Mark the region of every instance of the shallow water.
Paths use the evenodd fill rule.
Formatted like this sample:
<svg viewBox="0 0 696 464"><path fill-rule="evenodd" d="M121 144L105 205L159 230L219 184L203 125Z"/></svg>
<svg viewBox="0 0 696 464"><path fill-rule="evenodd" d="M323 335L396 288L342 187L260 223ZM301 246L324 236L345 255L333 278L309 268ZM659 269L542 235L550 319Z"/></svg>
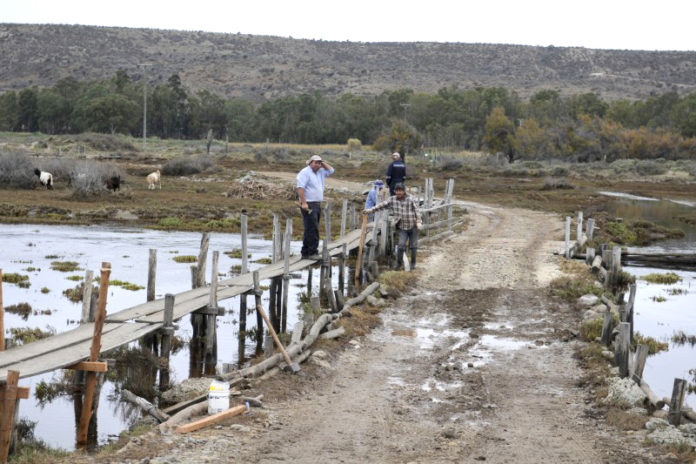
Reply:
<svg viewBox="0 0 696 464"><path fill-rule="evenodd" d="M669 343L669 350L648 357L643 376L658 397L671 397L674 379L681 378L694 382L694 376L689 373L689 369L696 369L696 347L687 344L680 346L672 342L671 337L680 330L688 335L696 336L696 272L686 271L671 271L682 277L682 281L673 285L666 285L649 283L639 277L652 273L665 273L665 270L640 267L626 267L625 270L636 276L636 296L634 310L635 331L660 341ZM691 408L696 407L696 394L687 395L686 402ZM673 295L667 291L676 288L686 290L685 294ZM667 300L663 302L653 301L653 297L663 297Z"/></svg>
<svg viewBox="0 0 696 464"><path fill-rule="evenodd" d="M3 251L0 257L0 267L4 274L15 273L29 275L31 286L25 290L13 284L3 283L3 307L23 302L29 303L35 311L51 310L51 314L33 314L26 320L15 314L5 313L5 328L24 327L51 329L60 332L76 328L81 312L81 303L72 303L61 292L80 283L66 279L72 275L84 276L86 269L91 269L97 277L103 260L111 263L111 280L117 279L146 287L149 249L157 249L156 297L161 298L167 293L178 293L191 288L190 264L176 263L172 258L179 255L198 255L201 233L157 231L142 229L101 226L84 227L64 226L8 225L0 224L0 234L3 238ZM20 385L30 387L30 399L20 402L19 416L37 422L34 435L54 448L74 449L75 427L72 398L60 396L42 408L34 398L35 386L42 380L48 382L66 372L61 370L20 380ZM97 419L99 444L103 444L139 419L142 413L122 403L115 396L113 383L106 381L101 392ZM238 362L238 319L239 297L219 301L227 314L218 318L218 365ZM209 283L212 252L219 251L219 273L221 279L229 276L230 266L241 264L241 260L228 257L222 252L241 248L240 235L212 233L210 239L207 279ZM146 289L132 291L111 285L108 291L107 314L146 302ZM172 356L170 362L172 384L188 378L190 354L187 346ZM271 256L272 243L257 236L249 236L249 268L253 270L263 266L252 261ZM291 280L287 323L290 328L298 319L297 301L306 281L306 271L304 277ZM51 270L51 261L76 261L82 270L65 273ZM189 317L179 320L176 335L189 341L192 333ZM247 339L246 354L252 354L256 344ZM292 242L293 253L298 253L301 243ZM255 327L255 317L248 317L248 328ZM318 276L314 275L314 287L318 286ZM48 293L40 292L43 287L50 289ZM37 269L28 272L29 266ZM57 254L58 258L46 257Z"/></svg>

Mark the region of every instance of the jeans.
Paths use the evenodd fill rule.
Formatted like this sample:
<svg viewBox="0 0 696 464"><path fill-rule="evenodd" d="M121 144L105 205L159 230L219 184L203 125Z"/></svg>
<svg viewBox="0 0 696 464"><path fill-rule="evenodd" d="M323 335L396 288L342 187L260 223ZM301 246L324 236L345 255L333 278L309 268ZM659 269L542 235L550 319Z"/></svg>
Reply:
<svg viewBox="0 0 696 464"><path fill-rule="evenodd" d="M413 250L418 248L418 240L419 232L416 226L412 228L407 230L398 229L399 235L399 239L397 247L399 252L404 252L406 247L406 242L408 238L409 244L409 249Z"/></svg>
<svg viewBox="0 0 696 464"><path fill-rule="evenodd" d="M303 244L301 251L301 255L306 257L318 253L319 239L319 224L321 213L321 206L320 202L308 202L309 211L302 210L303 223L304 227Z"/></svg>

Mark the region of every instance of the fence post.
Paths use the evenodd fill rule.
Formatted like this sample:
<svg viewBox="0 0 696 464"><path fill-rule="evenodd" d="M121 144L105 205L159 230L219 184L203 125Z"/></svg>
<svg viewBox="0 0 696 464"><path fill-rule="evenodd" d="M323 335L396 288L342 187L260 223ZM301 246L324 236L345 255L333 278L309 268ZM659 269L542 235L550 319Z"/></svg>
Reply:
<svg viewBox="0 0 696 464"><path fill-rule="evenodd" d="M595 219L593 218L588 218L586 225L586 235L588 240L592 240L593 238L594 229L595 223Z"/></svg>
<svg viewBox="0 0 696 464"><path fill-rule="evenodd" d="M630 323L623 322L618 325L618 334L614 344L616 345L615 352L615 360L619 370L619 375L622 379L628 377L629 373L628 364L630 352Z"/></svg>
<svg viewBox="0 0 696 464"><path fill-rule="evenodd" d="M576 237L578 245L579 247L582 242L582 233L583 217L583 213L584 212L580 211L577 213L576 236Z"/></svg>
<svg viewBox="0 0 696 464"><path fill-rule="evenodd" d="M197 284L198 288L205 286L205 273L208 250L209 244L210 236L209 232L204 232L202 235L198 259L197 262Z"/></svg>
<svg viewBox="0 0 696 464"><path fill-rule="evenodd" d="M161 354L163 361L160 370L160 391L166 391L169 387L169 373L171 346L171 339L174 333L173 320L173 315L175 296L169 293L165 295L165 302L163 318L163 326L161 330L162 335L161 342Z"/></svg>
<svg viewBox="0 0 696 464"><path fill-rule="evenodd" d="M570 216L566 216L565 221L565 251L564 255L566 258L570 258L570 230L571 220Z"/></svg>
<svg viewBox="0 0 696 464"><path fill-rule="evenodd" d="M674 426L679 426L681 422L681 411L686 391L687 383L684 379L675 378L668 415L668 422Z"/></svg>
<svg viewBox="0 0 696 464"><path fill-rule="evenodd" d="M348 200L343 198L342 202L341 219L340 238L344 238L346 230L347 210L348 204Z"/></svg>
<svg viewBox="0 0 696 464"><path fill-rule="evenodd" d="M284 250L284 264L283 281L282 304L281 317L280 332L286 332L287 312L287 306L289 290L290 271L289 269L290 249L290 245L292 234L292 218L287 218L286 221L285 235Z"/></svg>
<svg viewBox="0 0 696 464"><path fill-rule="evenodd" d="M637 384L641 383L643 373L646 360L649 353L649 346L644 344L639 344L636 349L635 355L634 370L632 378Z"/></svg>

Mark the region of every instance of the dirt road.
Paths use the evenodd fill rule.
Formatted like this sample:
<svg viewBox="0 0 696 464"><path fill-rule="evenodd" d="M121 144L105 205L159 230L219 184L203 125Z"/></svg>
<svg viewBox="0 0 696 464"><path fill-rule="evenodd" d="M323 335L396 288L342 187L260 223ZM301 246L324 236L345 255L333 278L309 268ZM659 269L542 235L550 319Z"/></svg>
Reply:
<svg viewBox="0 0 696 464"><path fill-rule="evenodd" d="M553 252L561 249L561 221L556 217L536 212L468 204L471 222L467 231L422 248L418 283L407 295L392 301L381 313L383 324L366 337L353 340L342 349L327 350L319 361L306 363L298 376L282 374L271 379L263 389L268 408L237 418L234 422L181 437L165 436L161 443L169 443L149 463L297 462L456 463L466 462L529 463L661 462L640 446L636 439L609 428L597 415L587 392L577 385L581 373L573 356L578 318L576 311L548 298L547 285L558 272Z"/></svg>

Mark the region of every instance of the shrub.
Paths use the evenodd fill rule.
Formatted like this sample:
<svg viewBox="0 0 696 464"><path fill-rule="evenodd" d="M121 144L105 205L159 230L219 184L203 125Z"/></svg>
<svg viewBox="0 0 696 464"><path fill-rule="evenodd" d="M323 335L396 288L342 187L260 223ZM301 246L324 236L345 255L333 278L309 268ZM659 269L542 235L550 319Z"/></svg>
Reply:
<svg viewBox="0 0 696 464"><path fill-rule="evenodd" d="M635 169L638 174L643 176L652 175L659 175L663 174L667 172L667 167L664 166L664 162L660 163L656 161L650 160L644 160L636 162Z"/></svg>
<svg viewBox="0 0 696 464"><path fill-rule="evenodd" d="M101 163L93 161L76 162L69 173L69 183L74 190L74 194L79 197L84 197L101 193L106 191L105 183L106 179L114 176L121 176L120 170L111 164Z"/></svg>
<svg viewBox="0 0 696 464"><path fill-rule="evenodd" d="M30 161L25 155L17 153L4 153L0 155L0 182L4 187L26 189L33 189L37 184L37 179L33 172L35 168Z"/></svg>
<svg viewBox="0 0 696 464"><path fill-rule="evenodd" d="M360 140L356 138L349 138L347 142L347 147L348 151L360 151L362 148L362 144Z"/></svg>
<svg viewBox="0 0 696 464"><path fill-rule="evenodd" d="M651 283L664 284L669 284L667 285L675 284L683 279L680 276L673 272L663 273L664 274L656 273L651 273L641 277L641 279Z"/></svg>
<svg viewBox="0 0 696 464"><path fill-rule="evenodd" d="M568 183L566 179L546 178L542 187L542 190L565 189L573 189L574 187Z"/></svg>
<svg viewBox="0 0 696 464"><path fill-rule="evenodd" d="M208 156L196 156L194 157L185 157L177 158L167 163L163 166L161 171L163 175L167 175L176 176L196 174L204 171L214 166L214 161L212 157Z"/></svg>
<svg viewBox="0 0 696 464"><path fill-rule="evenodd" d="M176 256L172 258L175 262L180 263L192 263L197 262L197 257L192 255L179 255L181 256Z"/></svg>

